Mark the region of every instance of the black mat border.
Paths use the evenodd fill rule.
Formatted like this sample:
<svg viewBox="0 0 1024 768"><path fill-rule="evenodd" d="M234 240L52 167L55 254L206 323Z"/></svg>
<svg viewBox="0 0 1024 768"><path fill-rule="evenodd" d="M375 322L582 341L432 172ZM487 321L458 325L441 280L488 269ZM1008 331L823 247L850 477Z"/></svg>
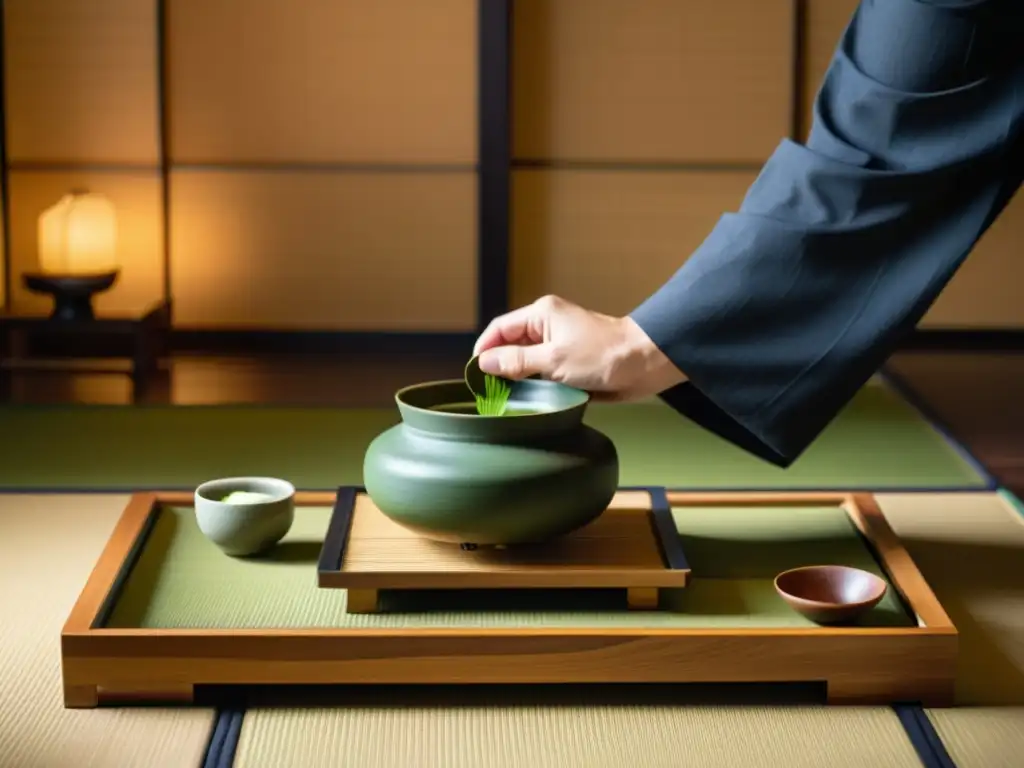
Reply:
<svg viewBox="0 0 1024 768"><path fill-rule="evenodd" d="M923 765L927 768L958 768L946 748L941 738L928 717L923 707L918 704L899 704L892 707Z"/></svg>
<svg viewBox="0 0 1024 768"><path fill-rule="evenodd" d="M244 708L231 707L218 709L201 764L202 768L232 768L239 743L245 712Z"/></svg>
<svg viewBox="0 0 1024 768"><path fill-rule="evenodd" d="M318 575L336 573L340 571L348 541L357 495L365 492L364 486L344 485L335 489L335 501L326 534L322 545L317 567Z"/></svg>

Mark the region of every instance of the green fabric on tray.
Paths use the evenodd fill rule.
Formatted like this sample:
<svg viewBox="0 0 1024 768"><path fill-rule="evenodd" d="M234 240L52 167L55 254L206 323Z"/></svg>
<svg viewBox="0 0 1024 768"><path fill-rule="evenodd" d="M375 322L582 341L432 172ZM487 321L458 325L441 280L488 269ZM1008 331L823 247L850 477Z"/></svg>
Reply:
<svg viewBox="0 0 1024 768"><path fill-rule="evenodd" d="M395 408L347 409L255 406L8 406L0 409L0 489L96 489L191 488L210 478L244 474L284 476L303 489L324 489L362 482L362 455L373 437L399 420ZM587 421L613 438L621 457L621 485L717 488L915 488L986 487L986 481L907 403L881 383L873 382L864 387L849 406L794 466L784 470L771 466L694 425L658 401L639 404L590 406Z"/></svg>
<svg viewBox="0 0 1024 768"><path fill-rule="evenodd" d="M841 508L761 508L754 510L686 509L674 512L692 562L716 565L684 589L666 591L665 611L627 612L622 591L530 591L502 593L487 591L394 592L381 594L384 613L348 615L345 611L346 591L318 588L314 571L331 512L327 507L297 509L295 525L281 545L264 558L238 559L226 556L200 533L191 508L164 508L107 624L108 627L184 628L321 628L587 626L686 627L803 627L816 626L791 610L775 593L772 581L777 571L815 561L823 541L832 561L858 566L883 575L854 526ZM861 621L866 626L912 626L891 589L880 605ZM812 535L805 539L788 539L789 533L803 528L813 515ZM753 539L764 541L764 549L750 546ZM750 525L755 514L762 523Z"/></svg>
<svg viewBox="0 0 1024 768"><path fill-rule="evenodd" d="M748 507L681 508L673 512L690 568L702 578L773 580L778 573L791 568L835 562L878 573L877 561L845 512L837 507L797 507L780 510L768 507Z"/></svg>

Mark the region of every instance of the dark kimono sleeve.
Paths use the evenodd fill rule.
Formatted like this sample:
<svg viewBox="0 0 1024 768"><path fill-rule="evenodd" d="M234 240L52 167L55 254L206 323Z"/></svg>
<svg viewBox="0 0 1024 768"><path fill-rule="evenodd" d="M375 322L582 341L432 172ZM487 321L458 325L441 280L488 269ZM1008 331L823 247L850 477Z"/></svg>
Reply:
<svg viewBox="0 0 1024 768"><path fill-rule="evenodd" d="M723 216L704 243L669 281L630 315L689 380L661 394L664 401L705 428L776 465L789 466L883 364L905 333L915 326L1021 183L1024 99L1024 29L1019 0L864 0L844 33L816 101L813 126L806 145L784 140L769 160L736 213Z"/></svg>

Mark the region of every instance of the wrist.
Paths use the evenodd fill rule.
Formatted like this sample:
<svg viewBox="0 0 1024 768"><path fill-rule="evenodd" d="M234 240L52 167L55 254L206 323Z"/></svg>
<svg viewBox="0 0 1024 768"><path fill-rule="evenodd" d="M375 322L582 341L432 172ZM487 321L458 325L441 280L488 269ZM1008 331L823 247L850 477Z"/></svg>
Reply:
<svg viewBox="0 0 1024 768"><path fill-rule="evenodd" d="M619 318L622 341L621 359L623 363L622 368L629 380L629 389L641 391L645 394L656 394L686 381L687 378L650 338L642 328L629 316Z"/></svg>

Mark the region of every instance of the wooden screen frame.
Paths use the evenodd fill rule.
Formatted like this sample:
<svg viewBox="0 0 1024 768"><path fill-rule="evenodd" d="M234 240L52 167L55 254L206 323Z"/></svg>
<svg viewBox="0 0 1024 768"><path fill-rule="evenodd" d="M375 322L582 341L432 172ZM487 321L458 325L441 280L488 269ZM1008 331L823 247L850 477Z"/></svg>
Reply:
<svg viewBox="0 0 1024 768"><path fill-rule="evenodd" d="M901 599L918 620L918 626L890 628L614 628L216 629L178 629L106 628L102 627L163 505L192 505L193 495L186 492L141 493L132 496L61 631L61 656L65 707L84 708L104 703L192 701L196 685L530 683L826 683L828 703L884 704L915 701L932 708L953 705L958 632L870 494L783 492L759 493L691 493L670 490L668 500L674 506L841 506L866 538ZM336 493L297 493L298 506L334 506Z"/></svg>

